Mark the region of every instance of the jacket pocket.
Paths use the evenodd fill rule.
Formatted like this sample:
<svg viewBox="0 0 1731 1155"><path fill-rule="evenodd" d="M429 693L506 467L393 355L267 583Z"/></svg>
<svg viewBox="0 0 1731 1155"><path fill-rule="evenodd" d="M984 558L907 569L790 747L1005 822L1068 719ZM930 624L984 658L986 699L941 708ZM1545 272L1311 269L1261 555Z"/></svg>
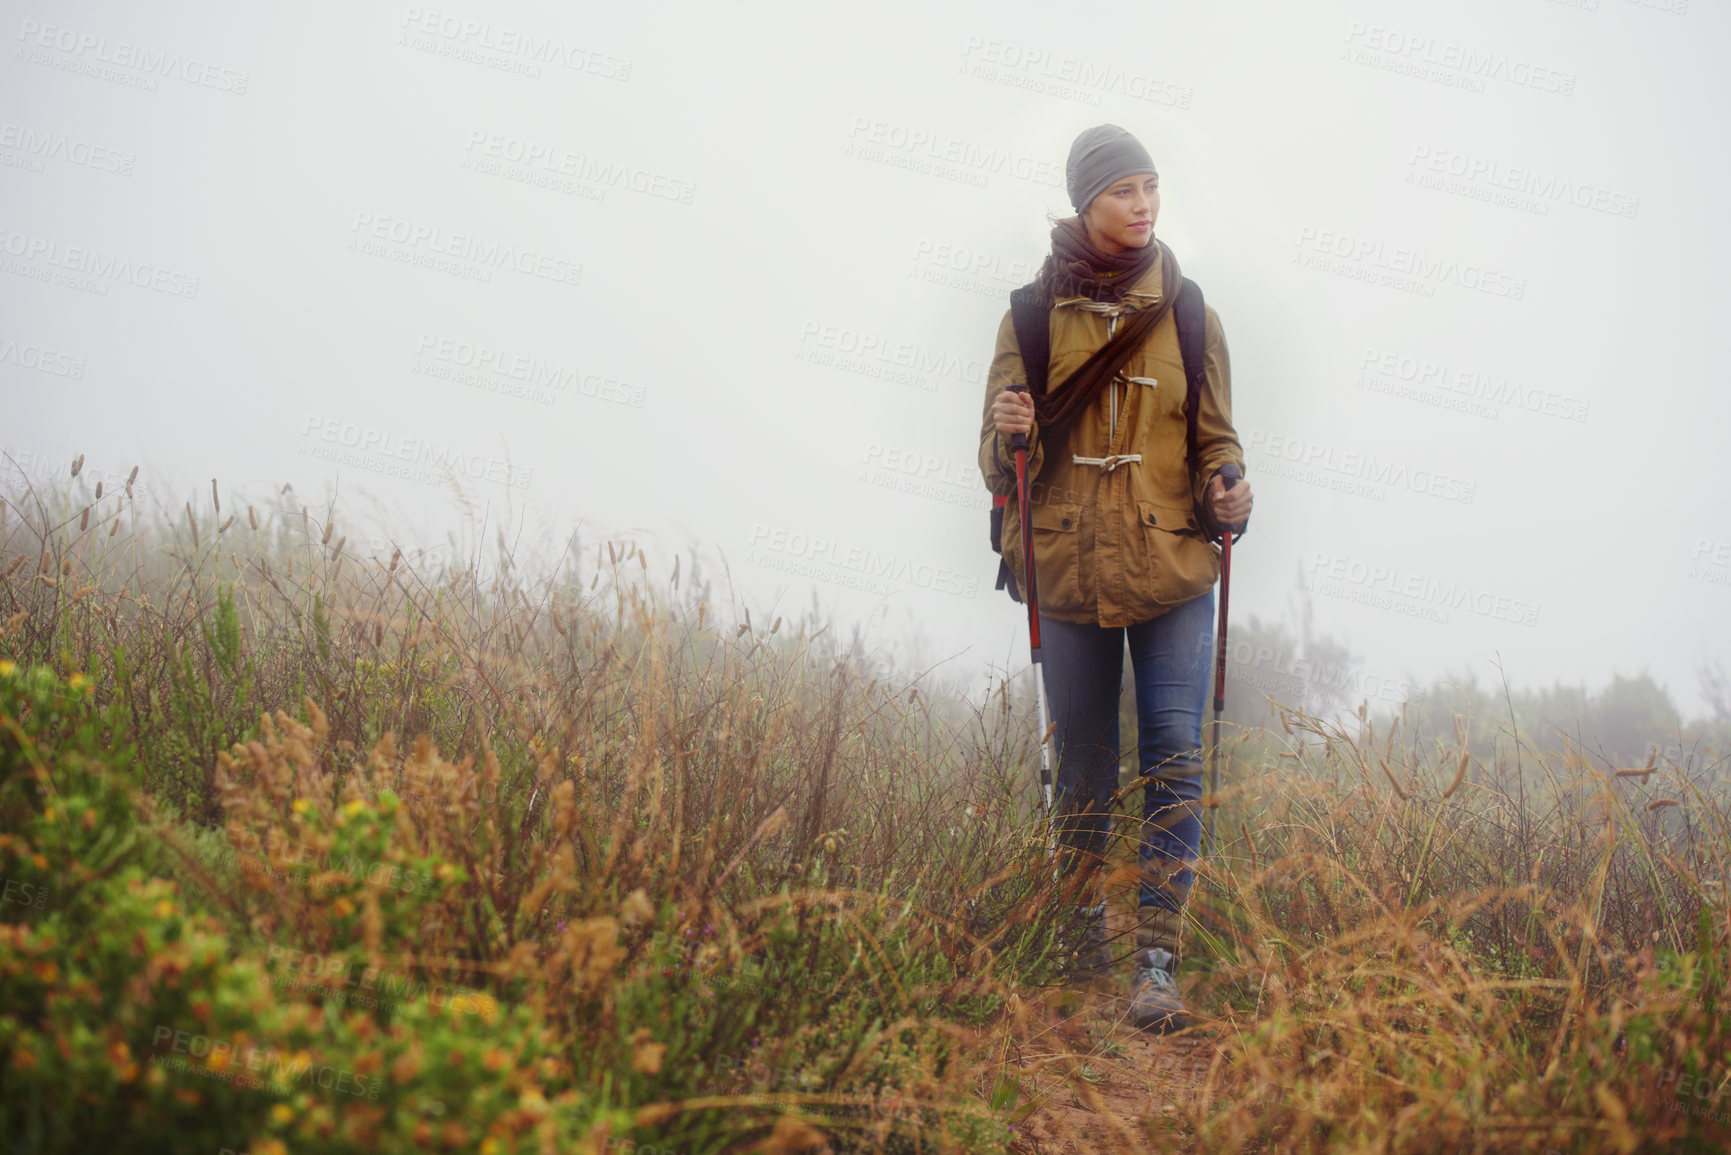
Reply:
<svg viewBox="0 0 1731 1155"><path fill-rule="evenodd" d="M1080 603L1078 531L1081 518L1080 505L1039 503L1031 506L1030 517L1036 563L1037 596L1042 612L1074 612ZM1019 526L1014 526L1014 502L1007 510L1002 552L1019 585L1023 578L1022 544Z"/></svg>
<svg viewBox="0 0 1731 1155"><path fill-rule="evenodd" d="M1215 547L1204 538L1194 508L1147 501L1137 501L1137 511L1146 548L1152 594L1156 603L1167 607L1188 601L1208 591L1219 577L1219 556Z"/></svg>

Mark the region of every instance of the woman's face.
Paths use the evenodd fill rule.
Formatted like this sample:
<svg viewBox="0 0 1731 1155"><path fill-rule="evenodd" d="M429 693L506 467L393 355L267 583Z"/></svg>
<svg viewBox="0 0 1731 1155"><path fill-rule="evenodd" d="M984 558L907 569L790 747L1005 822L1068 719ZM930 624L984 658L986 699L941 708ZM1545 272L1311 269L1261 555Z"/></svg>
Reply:
<svg viewBox="0 0 1731 1155"><path fill-rule="evenodd" d="M1144 246L1151 240L1160 204L1158 174L1134 174L1110 185L1090 202L1082 218L1092 243L1112 255Z"/></svg>

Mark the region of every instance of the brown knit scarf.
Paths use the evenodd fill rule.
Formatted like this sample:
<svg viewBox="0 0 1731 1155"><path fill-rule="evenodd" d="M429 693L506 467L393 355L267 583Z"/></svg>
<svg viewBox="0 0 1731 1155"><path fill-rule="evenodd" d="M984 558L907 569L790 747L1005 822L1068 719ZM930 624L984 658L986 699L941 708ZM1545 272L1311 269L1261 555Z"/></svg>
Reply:
<svg viewBox="0 0 1731 1155"><path fill-rule="evenodd" d="M1066 429L1091 403L1124 366L1174 304L1182 274L1171 250L1156 237L1144 246L1117 254L1108 254L1090 242L1079 217L1061 219L1051 231L1052 249L1038 275L1042 301L1048 304L1059 297L1084 296L1094 301L1115 302L1148 270L1158 252L1162 267L1160 303L1127 313L1113 338L1101 346L1064 382L1054 385L1048 381L1046 392L1034 395L1036 419L1044 432L1057 433Z"/></svg>

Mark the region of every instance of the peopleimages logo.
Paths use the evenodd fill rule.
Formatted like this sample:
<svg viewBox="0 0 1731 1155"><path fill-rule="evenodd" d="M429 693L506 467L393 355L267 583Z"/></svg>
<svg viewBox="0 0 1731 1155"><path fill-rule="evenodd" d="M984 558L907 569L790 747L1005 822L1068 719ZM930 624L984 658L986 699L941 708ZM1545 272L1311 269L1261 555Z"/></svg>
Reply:
<svg viewBox="0 0 1731 1155"><path fill-rule="evenodd" d="M58 269L97 278L83 284L107 292L104 282L123 283L187 299L197 298L201 278L159 265L134 260L91 248L62 244L56 239L12 231L0 226L0 253ZM31 266L8 267L6 271L29 276Z"/></svg>
<svg viewBox="0 0 1731 1155"><path fill-rule="evenodd" d="M977 358L965 359L951 352L881 334L808 319L802 326L800 341L802 346L811 346L867 361L875 361L920 375L920 387L931 391L938 387L930 378L942 376L956 377L969 384L984 386L989 366L987 362Z"/></svg>
<svg viewBox="0 0 1731 1155"><path fill-rule="evenodd" d="M1701 537L1696 539L1696 544L1690 559L1689 577L1720 586L1731 585L1731 542Z"/></svg>
<svg viewBox="0 0 1731 1155"><path fill-rule="evenodd" d="M1424 688L1403 677L1398 678L1360 670L1354 664L1325 658L1317 659L1288 650L1237 640L1231 644L1228 656L1227 681L1269 694L1285 704L1304 707L1310 697L1330 693L1378 699L1396 704L1420 704L1425 696Z"/></svg>
<svg viewBox="0 0 1731 1155"><path fill-rule="evenodd" d="M41 161L57 160L71 165L131 176L136 162L135 154L60 133L9 122L0 123L0 148L13 151L31 162L34 171L42 171Z"/></svg>
<svg viewBox="0 0 1731 1155"><path fill-rule="evenodd" d="M537 65L548 64L606 79L628 82L633 61L510 26L496 26L490 21L469 19L408 5L401 21L403 39L399 41L419 50L480 63L507 63L517 66L507 71L523 71L536 78L541 74ZM489 61L485 54L493 54L497 61Z"/></svg>
<svg viewBox="0 0 1731 1155"><path fill-rule="evenodd" d="M1078 89L1093 98L1084 102L1098 104L1100 93L1181 109L1189 109L1194 89L1138 71L1098 63L1009 41L970 36L964 45L964 72L1034 91L1069 97ZM1018 73L1027 78L1018 85L1012 78ZM968 61L985 69L981 71L969 70Z"/></svg>
<svg viewBox="0 0 1731 1155"><path fill-rule="evenodd" d="M0 336L0 366L8 365L56 376L80 379L85 375L86 359L63 351L58 351L36 344L24 344L10 337Z"/></svg>
<svg viewBox="0 0 1731 1155"><path fill-rule="evenodd" d="M501 162L495 169L508 173L505 164L526 171L535 170L546 176L568 178L580 185L592 186L603 193L608 188L623 189L652 198L691 204L695 193L695 182L579 152L548 142L528 140L478 129L468 133L465 165L476 166L476 171L495 172L484 165L489 161Z"/></svg>
<svg viewBox="0 0 1731 1155"><path fill-rule="evenodd" d="M376 1101L385 1081L380 1077L369 1078L341 1068L315 1063L310 1053L303 1049L292 1054L274 1046L255 1047L240 1034L229 1040L158 1024L153 1030L151 1064L256 1089L265 1088L284 1094L315 1088Z"/></svg>
<svg viewBox="0 0 1731 1155"><path fill-rule="evenodd" d="M147 82L133 85L155 91L155 79L174 79L193 85L241 95L246 93L250 74L164 50L155 50L124 40L109 41L109 37L27 19L22 21L17 39L29 49L52 50L64 54L64 59L85 66L69 69L73 71L88 71L105 79L115 79L94 68L94 64L106 64L146 74L133 80ZM32 60L36 62L65 66L61 61Z"/></svg>
<svg viewBox="0 0 1731 1155"><path fill-rule="evenodd" d="M874 486L970 509L983 510L990 508L990 495L984 487L978 465L971 461L964 464L927 454L872 442L864 452L858 480Z"/></svg>
<svg viewBox="0 0 1731 1155"><path fill-rule="evenodd" d="M1417 618L1447 624L1454 609L1463 609L1478 616L1536 628L1539 605L1456 581L1444 582L1427 575L1403 571L1395 567L1320 551L1316 552L1309 567L1315 592Z"/></svg>
<svg viewBox="0 0 1731 1155"><path fill-rule="evenodd" d="M1005 175L1054 188L1062 187L1065 180L1057 163L1001 148L989 148L939 132L863 116L855 116L850 127L847 155L887 162L892 155L901 154L913 159L950 165L982 175Z"/></svg>
<svg viewBox="0 0 1731 1155"><path fill-rule="evenodd" d="M1485 81L1499 81L1565 96L1574 94L1576 75L1495 52L1476 49L1455 42L1372 24L1351 21L1348 28L1346 58L1355 62L1482 92Z"/></svg>
<svg viewBox="0 0 1731 1155"><path fill-rule="evenodd" d="M917 563L898 556L856 546L848 546L827 537L805 534L756 522L749 540L751 547L745 560L790 573L833 582L887 596L898 585L971 598L977 596L979 578L925 563Z"/></svg>
<svg viewBox="0 0 1731 1155"><path fill-rule="evenodd" d="M1366 280L1389 278L1388 283L1401 287L1400 281L1410 281L1433 292L1435 284L1448 284L1513 300L1523 300L1527 279L1476 264L1428 254L1416 248L1386 246L1382 241L1336 231L1303 226L1295 243L1303 251L1294 260L1309 267L1322 267L1303 259L1311 253L1322 259L1335 258L1338 266L1325 269Z"/></svg>
<svg viewBox="0 0 1731 1155"><path fill-rule="evenodd" d="M1003 300L1010 291L1031 280L1038 266L1025 261L1010 261L989 253L960 246L920 239L916 243L910 278Z"/></svg>
<svg viewBox="0 0 1731 1155"><path fill-rule="evenodd" d="M1496 406L1507 406L1531 413L1577 422L1586 422L1591 405L1588 401L1555 391L1532 388L1472 367L1451 367L1444 361L1368 346L1361 356L1361 374L1356 383L1365 389L1429 401L1476 416L1496 417ZM1454 395L1451 399L1438 400L1442 394Z"/></svg>
<svg viewBox="0 0 1731 1155"><path fill-rule="evenodd" d="M1471 505L1476 496L1476 482L1434 469L1417 468L1359 451L1343 451L1332 445L1250 427L1244 449L1259 460L1257 470L1339 491L1383 501L1388 489L1402 490Z"/></svg>
<svg viewBox="0 0 1731 1155"><path fill-rule="evenodd" d="M317 459L337 462L435 485L445 481L444 469L473 480L487 480L521 488L529 486L534 469L429 441L347 421L310 414L304 419L302 452Z"/></svg>
<svg viewBox="0 0 1731 1155"><path fill-rule="evenodd" d="M351 228L350 248L378 255L377 246L382 241L397 246L402 252L425 256L429 260L444 257L492 268L504 268L560 284L578 285L584 267L579 263L529 249L485 240L470 234L449 232L443 228L358 210ZM475 270L486 277L485 269Z"/></svg>
<svg viewBox="0 0 1731 1155"><path fill-rule="evenodd" d="M1406 181L1441 191L1447 191L1546 216L1552 203L1564 203L1583 209L1634 220L1637 214L1641 199L1600 186L1545 172L1529 166L1506 165L1501 161L1428 145L1416 145L1410 158Z"/></svg>
<svg viewBox="0 0 1731 1155"><path fill-rule="evenodd" d="M519 351L423 332L416 345L417 360L411 371L492 392L552 405L555 391L642 409L646 395L644 387Z"/></svg>

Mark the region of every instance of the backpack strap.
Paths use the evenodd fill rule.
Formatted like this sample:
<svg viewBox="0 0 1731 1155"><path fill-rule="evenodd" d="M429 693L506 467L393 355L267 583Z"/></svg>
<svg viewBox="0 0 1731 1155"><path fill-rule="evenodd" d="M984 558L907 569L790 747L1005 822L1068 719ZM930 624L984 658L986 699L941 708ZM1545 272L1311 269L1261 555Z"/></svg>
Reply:
<svg viewBox="0 0 1731 1155"><path fill-rule="evenodd" d="M1050 308L1041 303L1037 290L1037 282L1031 282L1010 293L1012 320L1027 379L1030 394L1043 394L1047 391L1050 354Z"/></svg>
<svg viewBox="0 0 1731 1155"><path fill-rule="evenodd" d="M1206 317L1202 292L1195 282L1186 277L1182 281L1174 307L1181 357L1184 366L1187 386L1185 403L1187 468L1193 482L1197 475L1199 405L1205 381L1205 333Z"/></svg>

